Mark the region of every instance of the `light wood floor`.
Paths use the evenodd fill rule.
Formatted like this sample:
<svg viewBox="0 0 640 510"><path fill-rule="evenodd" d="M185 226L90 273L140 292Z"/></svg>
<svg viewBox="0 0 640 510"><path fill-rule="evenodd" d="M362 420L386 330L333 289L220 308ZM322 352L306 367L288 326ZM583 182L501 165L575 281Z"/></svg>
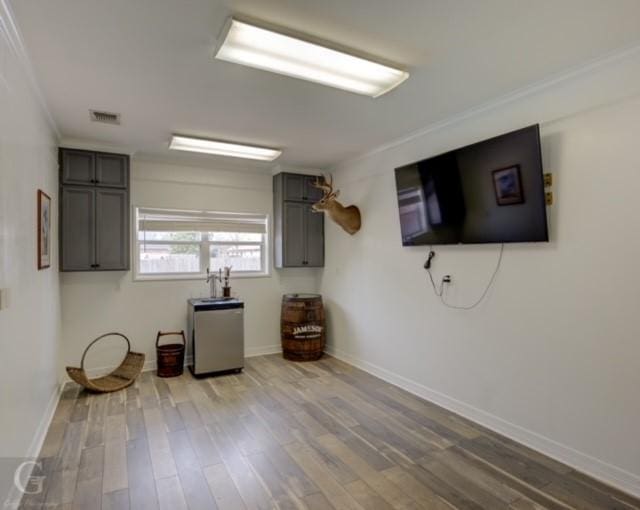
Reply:
<svg viewBox="0 0 640 510"><path fill-rule="evenodd" d="M314 363L294 364L274 355L248 359L244 374L197 380L187 373L178 378L162 379L145 372L129 390L109 395L92 395L73 387L64 392L41 453L46 477L43 495L23 500L23 508L144 509L294 509L492 509L640 509L640 502L539 454L330 357Z"/></svg>

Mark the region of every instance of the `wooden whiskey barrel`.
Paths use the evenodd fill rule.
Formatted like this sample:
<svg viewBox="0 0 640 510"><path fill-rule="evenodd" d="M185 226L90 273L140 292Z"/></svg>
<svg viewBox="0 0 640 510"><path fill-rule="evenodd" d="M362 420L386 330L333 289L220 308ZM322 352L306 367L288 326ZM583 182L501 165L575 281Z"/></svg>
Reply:
<svg viewBox="0 0 640 510"><path fill-rule="evenodd" d="M310 361L320 359L325 347L325 318L322 297L317 294L288 294L283 296L281 312L281 334L283 353L285 359L296 361Z"/></svg>

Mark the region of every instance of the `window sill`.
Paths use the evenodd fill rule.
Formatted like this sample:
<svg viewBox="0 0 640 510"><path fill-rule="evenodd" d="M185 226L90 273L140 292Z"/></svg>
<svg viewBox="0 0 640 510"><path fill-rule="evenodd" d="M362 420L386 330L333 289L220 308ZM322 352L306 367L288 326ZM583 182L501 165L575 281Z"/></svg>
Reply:
<svg viewBox="0 0 640 510"><path fill-rule="evenodd" d="M171 281L205 281L207 277L207 274L179 275L163 274L165 275L134 275L133 280L135 282ZM267 278L271 277L271 273L267 272L261 272L259 273L238 273L233 275L230 280L232 282L237 279L263 278Z"/></svg>

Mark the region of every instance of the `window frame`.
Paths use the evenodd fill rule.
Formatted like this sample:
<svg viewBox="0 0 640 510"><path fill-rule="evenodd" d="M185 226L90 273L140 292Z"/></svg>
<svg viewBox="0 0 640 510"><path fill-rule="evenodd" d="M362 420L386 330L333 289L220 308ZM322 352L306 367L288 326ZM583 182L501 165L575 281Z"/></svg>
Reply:
<svg viewBox="0 0 640 510"><path fill-rule="evenodd" d="M262 236L262 241L214 241L209 239L209 234L203 231L201 241L192 241L186 240L182 241L147 241L147 244L168 245L194 245L199 246L200 254L200 271L196 273L140 273L140 251L143 241L139 241L139 217L141 209L150 209L150 207L132 206L133 210L132 216L133 220L132 236L133 280L138 281L160 281L203 280L207 278L206 271L210 258L211 246L220 245L244 245L261 245L261 271L236 271L232 270L231 279L240 278L263 278L271 276L269 251L271 243L270 232L270 217L268 213L264 214L265 222L265 232ZM192 213L199 213L203 211L197 210L162 209L153 207L154 210L168 212L179 212L183 214ZM230 214L229 212L215 211L206 211L211 214ZM251 216L262 213L235 213L231 214Z"/></svg>

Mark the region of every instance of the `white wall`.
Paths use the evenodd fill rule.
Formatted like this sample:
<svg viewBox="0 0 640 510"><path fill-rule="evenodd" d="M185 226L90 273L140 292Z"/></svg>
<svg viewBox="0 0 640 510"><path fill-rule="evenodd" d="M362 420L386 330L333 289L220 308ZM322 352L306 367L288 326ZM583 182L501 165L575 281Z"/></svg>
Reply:
<svg viewBox="0 0 640 510"><path fill-rule="evenodd" d="M64 365L77 365L83 350L89 341L100 334L110 331L121 331L130 338L135 349L146 353L149 367L155 362L155 336L158 330L168 331L186 329L187 298L207 296L208 287L203 280L159 281L133 281L133 272L101 272L97 273L61 273L64 347ZM208 169L134 161L132 165L132 206L241 212L272 213L272 175L266 170L262 173ZM271 276L251 278L232 278L232 292L237 293L245 302L245 353L251 355L277 351L280 345L279 326L281 297L284 292L310 292L318 289L317 270L309 269L271 270ZM87 361L90 368L116 365L121 349L115 338L113 344L108 343L91 351Z"/></svg>
<svg viewBox="0 0 640 510"><path fill-rule="evenodd" d="M51 197L54 210L57 206L57 164L56 137L31 85L15 35L2 30L3 23L10 27L7 11L0 4L0 289L8 289L8 307L0 310L0 410L0 504L4 501L9 482L12 478L6 458L28 457L37 454L57 395L60 340L60 307L57 265L57 222L54 214L52 229L52 255L51 268L37 271L37 225L36 204L37 190L42 189Z"/></svg>
<svg viewBox="0 0 640 510"><path fill-rule="evenodd" d="M637 394L640 387L640 213L640 98L624 99L631 91L640 92L640 63L636 55L623 65L619 60L594 72L530 91L431 128L419 135L335 168L336 181L344 203L356 203L362 209L363 229L351 238L329 223L327 230L327 261L320 286L328 308L330 350L348 361L640 496L640 407ZM446 309L434 295L423 268L427 247L402 248L393 169L410 162L536 122L541 122L544 168L554 174L555 204L549 209L551 243L507 245L498 279L485 301L474 311ZM499 246L437 246L434 273L454 275L448 300L459 305L473 302L481 293L494 268ZM616 99L616 105L585 111L592 106Z"/></svg>

